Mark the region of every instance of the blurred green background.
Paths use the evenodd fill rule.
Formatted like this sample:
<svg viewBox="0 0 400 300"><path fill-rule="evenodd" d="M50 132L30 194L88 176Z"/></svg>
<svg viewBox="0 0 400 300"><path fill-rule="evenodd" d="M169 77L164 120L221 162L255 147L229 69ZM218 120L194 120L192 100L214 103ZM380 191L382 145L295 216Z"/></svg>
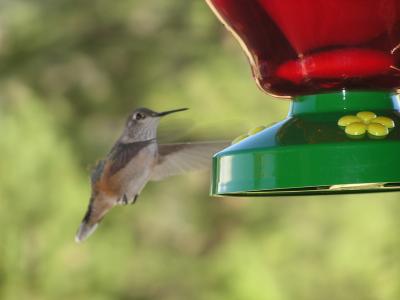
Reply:
<svg viewBox="0 0 400 300"><path fill-rule="evenodd" d="M190 106L190 111L166 118L161 124L165 140L232 138L254 126L279 120L286 115L288 102L273 100L260 92L252 80L247 62L238 45L217 20L203 1L161 0L78 1L74 0L0 0L0 299L86 299L241 300L400 299L400 241L399 194L352 195L348 196L275 198L212 198L208 196L209 177L207 173L176 177L147 186L135 206L115 209L105 219L94 236L81 246L74 243L74 235L89 201L89 170L108 150L118 136L128 113L136 107L146 106L158 111Z"/></svg>

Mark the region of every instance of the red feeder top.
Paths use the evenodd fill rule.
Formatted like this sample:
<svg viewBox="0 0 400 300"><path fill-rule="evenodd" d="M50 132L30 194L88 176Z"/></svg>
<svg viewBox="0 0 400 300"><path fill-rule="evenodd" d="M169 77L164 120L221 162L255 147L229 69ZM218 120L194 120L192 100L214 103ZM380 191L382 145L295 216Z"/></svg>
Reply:
<svg viewBox="0 0 400 300"><path fill-rule="evenodd" d="M365 90L396 89L400 86L399 56L400 30L400 1L395 0L208 0L228 26L233 29L244 43L252 65L254 75L260 87L270 93L282 96L290 96L332 91L344 88Z"/></svg>

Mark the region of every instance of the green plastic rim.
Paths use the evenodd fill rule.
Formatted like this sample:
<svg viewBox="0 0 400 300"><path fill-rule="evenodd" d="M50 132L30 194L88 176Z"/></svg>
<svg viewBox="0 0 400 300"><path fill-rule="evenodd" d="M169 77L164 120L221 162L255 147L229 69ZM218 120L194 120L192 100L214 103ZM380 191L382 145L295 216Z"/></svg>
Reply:
<svg viewBox="0 0 400 300"><path fill-rule="evenodd" d="M249 196L298 195L394 191L400 189L400 129L399 96L392 93L382 92L346 91L344 90L336 93L302 96L293 101L288 117L284 120L223 150L214 156L211 191L212 195ZM355 138L346 134L343 128L338 126L338 120L345 115L354 115L362 111L370 111L379 116L384 116L393 120L396 128L391 129L388 135L380 138L365 135Z"/></svg>

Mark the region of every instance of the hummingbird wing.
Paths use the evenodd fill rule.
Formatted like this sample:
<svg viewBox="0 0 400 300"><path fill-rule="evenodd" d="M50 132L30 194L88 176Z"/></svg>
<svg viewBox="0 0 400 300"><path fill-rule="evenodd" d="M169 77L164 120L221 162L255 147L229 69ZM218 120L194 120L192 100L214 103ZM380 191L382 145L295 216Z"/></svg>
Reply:
<svg viewBox="0 0 400 300"><path fill-rule="evenodd" d="M120 143L113 147L109 155L109 158L111 162L110 175L113 175L126 166L130 160L134 157L144 148L155 142L156 140L152 139L147 141L142 141L130 143Z"/></svg>
<svg viewBox="0 0 400 300"><path fill-rule="evenodd" d="M153 170L151 178L153 181L161 180L167 177L177 175L188 172L197 170L206 169L211 166L211 157L217 152L228 146L229 142L221 141L216 142L205 142L187 143L165 144L159 145L159 155L157 163Z"/></svg>
<svg viewBox="0 0 400 300"><path fill-rule="evenodd" d="M96 165L92 171L91 176L91 182L93 186L99 179L100 179L104 169L105 163L107 161L103 160L100 160Z"/></svg>

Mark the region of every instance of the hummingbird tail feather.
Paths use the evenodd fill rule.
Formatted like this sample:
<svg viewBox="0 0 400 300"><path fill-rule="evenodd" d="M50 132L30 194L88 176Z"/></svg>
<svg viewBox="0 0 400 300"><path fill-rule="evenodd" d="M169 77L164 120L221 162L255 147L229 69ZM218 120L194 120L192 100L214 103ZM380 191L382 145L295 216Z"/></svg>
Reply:
<svg viewBox="0 0 400 300"><path fill-rule="evenodd" d="M75 237L75 239L76 243L80 243L84 241L86 239L97 229L99 223L91 224L84 222L82 222Z"/></svg>

